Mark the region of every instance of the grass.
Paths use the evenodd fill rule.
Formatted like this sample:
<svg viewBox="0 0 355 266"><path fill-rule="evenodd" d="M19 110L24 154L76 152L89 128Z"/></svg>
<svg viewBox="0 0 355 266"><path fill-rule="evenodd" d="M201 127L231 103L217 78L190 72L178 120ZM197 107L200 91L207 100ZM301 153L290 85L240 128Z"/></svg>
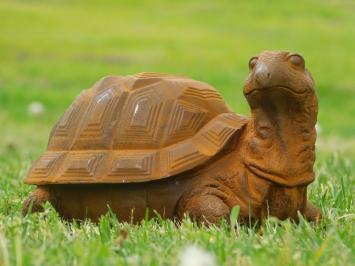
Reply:
<svg viewBox="0 0 355 266"><path fill-rule="evenodd" d="M81 223L68 223L61 221L54 210L48 204L44 213L32 215L23 219L21 215L21 202L32 188L23 186L21 178L29 166L13 153L12 159L1 159L0 174L8 178L1 180L0 221L0 260L5 265L174 265L178 263L183 249L190 245L197 245L214 254L218 263L228 265L351 265L354 260L355 237L353 228L354 222L354 208L353 195L354 179L350 177L354 171L354 166L350 161L334 156L317 165L318 178L316 184L312 185L310 191L311 200L321 208L324 218L321 224L317 225L310 224L303 220L297 226L288 221L280 223L271 218L259 229L243 227L231 228L225 224L220 227L200 228L187 219L177 228L173 222L160 220L143 221L141 225L131 225L124 223L118 223L116 218L109 214L102 218L98 226L89 222Z"/></svg>
<svg viewBox="0 0 355 266"><path fill-rule="evenodd" d="M0 160L0 265L174 265L178 263L183 249L190 244L197 245L215 255L218 264L235 265L354 265L355 258L354 231L354 181L355 129L354 119L355 109L355 52L354 1L316 0L282 1L234 1L230 0L210 1L164 1L160 0L142 1L6 1L0 1ZM259 229L240 227L234 230L225 225L218 228L199 228L187 219L179 229L170 221L145 221L139 226L118 223L116 219L107 214L97 226L88 222L81 224L69 224L60 220L49 205L44 213L23 218L21 214L22 201L34 187L24 185L22 181L34 159L44 151L50 129L78 93L105 75L134 73L142 71L154 71L181 74L210 83L220 91L228 103L239 113L248 114L248 106L242 95L242 84L247 74L247 62L250 57L264 49L288 49L302 53L317 83L320 109L319 114L320 133L317 144L316 182L310 186L310 198L323 211L324 219L320 225L313 225L303 221L297 226L288 221L280 223L270 219ZM37 117L29 116L27 107L34 100L44 104L47 112Z"/></svg>

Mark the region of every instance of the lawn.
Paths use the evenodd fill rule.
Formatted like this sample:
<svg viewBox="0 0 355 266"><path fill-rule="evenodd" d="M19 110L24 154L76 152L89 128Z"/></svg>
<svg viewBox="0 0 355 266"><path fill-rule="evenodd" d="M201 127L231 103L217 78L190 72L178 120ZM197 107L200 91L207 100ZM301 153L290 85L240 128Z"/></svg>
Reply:
<svg viewBox="0 0 355 266"><path fill-rule="evenodd" d="M0 265L176 265L188 257L198 256L197 246L210 263L224 265L355 265L355 214L354 209L355 157L355 26L355 2L351 0L247 1L225 0L213 1L191 0L112 1L2 0L0 4L0 139ZM302 54L317 84L319 108L316 173L318 178L309 188L309 197L323 211L324 219L318 226L302 221L297 226L288 221L280 223L270 218L260 229L244 227L229 228L226 224L220 227L200 228L187 219L180 228L168 221L145 221L139 226L119 223L110 213L97 225L91 223L71 224L61 221L49 204L44 213L21 217L21 206L24 199L35 188L23 184L23 180L32 162L45 150L50 129L80 91L89 87L103 76L115 74L119 75L150 71L180 74L210 83L219 90L228 103L239 113L248 114L249 109L242 93L242 85L248 71L247 63L250 57L264 50L290 49ZM45 108L44 113L34 116L27 110L32 102L40 102Z"/></svg>

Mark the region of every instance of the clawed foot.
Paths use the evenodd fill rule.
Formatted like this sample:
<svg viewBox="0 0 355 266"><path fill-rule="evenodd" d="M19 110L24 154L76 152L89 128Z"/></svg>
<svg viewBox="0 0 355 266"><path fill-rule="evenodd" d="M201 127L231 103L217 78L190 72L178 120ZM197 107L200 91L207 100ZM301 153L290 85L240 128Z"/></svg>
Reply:
<svg viewBox="0 0 355 266"><path fill-rule="evenodd" d="M179 205L178 210L178 217L182 218L184 215L186 213L194 220L201 224L219 224L223 218L228 218L230 211L229 207L218 197L212 194L205 193L201 193L196 195L196 194L191 197L183 198Z"/></svg>
<svg viewBox="0 0 355 266"><path fill-rule="evenodd" d="M49 191L45 188L37 188L34 192L30 194L28 198L24 201L23 205L23 209L22 211L23 215L27 215L29 213L37 212L41 212L45 209L43 209L43 204L48 201L49 201L50 197L50 195Z"/></svg>
<svg viewBox="0 0 355 266"><path fill-rule="evenodd" d="M322 218L321 211L310 202L308 200L304 211L303 214L308 221L317 222L319 222Z"/></svg>

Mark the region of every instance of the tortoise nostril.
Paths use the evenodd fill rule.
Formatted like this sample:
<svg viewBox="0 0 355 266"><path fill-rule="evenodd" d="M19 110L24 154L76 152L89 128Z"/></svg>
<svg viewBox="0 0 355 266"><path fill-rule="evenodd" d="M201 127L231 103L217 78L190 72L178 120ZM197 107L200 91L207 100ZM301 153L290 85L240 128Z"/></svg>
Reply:
<svg viewBox="0 0 355 266"><path fill-rule="evenodd" d="M264 85L270 78L271 74L268 67L263 63L259 63L256 68L255 71L254 76L255 74L255 80L258 84L259 85Z"/></svg>

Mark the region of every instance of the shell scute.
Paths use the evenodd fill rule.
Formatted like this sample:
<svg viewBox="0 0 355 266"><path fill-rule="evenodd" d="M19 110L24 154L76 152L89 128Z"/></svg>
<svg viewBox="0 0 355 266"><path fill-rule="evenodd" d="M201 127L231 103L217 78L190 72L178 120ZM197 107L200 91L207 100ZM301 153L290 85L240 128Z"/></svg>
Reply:
<svg viewBox="0 0 355 266"><path fill-rule="evenodd" d="M65 181L70 182L74 180L81 182L86 182L95 181L97 176L100 165L100 161L105 157L105 153L78 152L77 152L73 152L75 153L68 154L63 165L64 166L58 179L62 182Z"/></svg>
<svg viewBox="0 0 355 266"><path fill-rule="evenodd" d="M112 137L115 121L121 116L123 104L128 94L121 85L121 87L111 87L96 94L89 105L87 113L83 116L81 125L75 142L73 146L73 150L80 149L78 150L93 149L110 149L112 141Z"/></svg>
<svg viewBox="0 0 355 266"><path fill-rule="evenodd" d="M120 122L117 127L113 140L113 147L117 149L125 149L158 148L159 144L159 121L163 115L161 113L164 103L163 99L157 90L153 88L143 88L145 89L140 89L131 93L128 98L123 109L125 116L121 118Z"/></svg>
<svg viewBox="0 0 355 266"><path fill-rule="evenodd" d="M79 122L80 124L81 119L87 110L88 106L88 102L92 99L89 91L85 91L81 93L69 107L64 114L60 119L53 129L50 136L48 144L48 150L67 150L71 149L74 139L75 141L76 134L78 127Z"/></svg>
<svg viewBox="0 0 355 266"><path fill-rule="evenodd" d="M205 123L210 117L208 111L202 107L197 106L189 102L181 100L176 100L170 112L170 116L168 122L168 129L165 137L166 139L163 144L165 146L175 143L179 141L193 136Z"/></svg>
<svg viewBox="0 0 355 266"><path fill-rule="evenodd" d="M42 180L47 180L56 168L58 164L58 162L64 158L65 152L48 152L44 154L33 164L33 165L30 171L32 174L32 178L35 182L39 182Z"/></svg>
<svg viewBox="0 0 355 266"><path fill-rule="evenodd" d="M112 153L112 165L107 176L104 177L102 181L108 181L108 182L117 180L117 178L121 179L122 181L125 180L125 176L128 179L134 179L138 180L143 177L149 177L155 174L155 168L157 165L156 158L157 160L157 151L153 150L154 151L141 151L137 152L133 151L129 152L116 152Z"/></svg>

